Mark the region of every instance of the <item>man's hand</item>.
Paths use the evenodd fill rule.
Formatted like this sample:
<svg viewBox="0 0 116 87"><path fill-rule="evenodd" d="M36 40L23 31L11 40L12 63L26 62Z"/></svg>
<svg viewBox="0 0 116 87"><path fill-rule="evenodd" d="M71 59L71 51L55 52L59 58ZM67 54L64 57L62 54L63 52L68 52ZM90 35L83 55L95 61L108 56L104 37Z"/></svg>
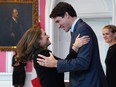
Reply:
<svg viewBox="0 0 116 87"><path fill-rule="evenodd" d="M52 53L50 53L50 57L47 57L40 54L37 55L42 58L37 58L37 63L39 63L39 65L47 67L52 67L50 68L57 67L57 61L54 57Z"/></svg>

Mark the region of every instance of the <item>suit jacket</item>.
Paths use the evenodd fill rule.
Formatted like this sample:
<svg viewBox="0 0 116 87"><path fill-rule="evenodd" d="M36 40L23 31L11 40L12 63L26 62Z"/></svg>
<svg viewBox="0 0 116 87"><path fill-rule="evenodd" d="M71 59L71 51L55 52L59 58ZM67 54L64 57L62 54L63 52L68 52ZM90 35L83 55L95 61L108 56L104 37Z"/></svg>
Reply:
<svg viewBox="0 0 116 87"><path fill-rule="evenodd" d="M70 48L71 48L73 43L74 43L75 39L80 32L81 36L87 35L91 38L90 39L89 43L83 46L79 49L77 54L76 57L71 57L70 59L60 60L58 62L57 68L58 72L70 72L70 76L69 79L70 83L70 87L107 87L107 85L105 75L103 70L102 67L100 60L99 50L98 46L98 42L95 34L89 25L85 23L82 19L79 19L76 24L74 28L74 32L72 33L71 38Z"/></svg>
<svg viewBox="0 0 116 87"><path fill-rule="evenodd" d="M108 87L116 87L116 44L115 44L111 46L110 46L107 52L106 61L105 59L106 67L106 76L108 84Z"/></svg>

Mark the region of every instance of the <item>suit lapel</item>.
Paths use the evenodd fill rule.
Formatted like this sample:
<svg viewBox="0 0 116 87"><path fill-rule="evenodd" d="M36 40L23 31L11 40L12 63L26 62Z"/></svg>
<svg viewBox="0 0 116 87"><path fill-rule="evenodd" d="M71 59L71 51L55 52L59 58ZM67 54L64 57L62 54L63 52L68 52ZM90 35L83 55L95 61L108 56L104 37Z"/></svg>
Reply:
<svg viewBox="0 0 116 87"><path fill-rule="evenodd" d="M71 33L71 38L70 49L71 49L73 42L74 44L75 38L75 33L77 33L76 30L82 25L80 24L84 21L81 19L79 19L76 23L74 27L74 31L72 32Z"/></svg>
<svg viewBox="0 0 116 87"><path fill-rule="evenodd" d="M80 18L75 25L74 30L75 33L76 29L80 27L81 26L81 22L83 22L82 18L81 20Z"/></svg>

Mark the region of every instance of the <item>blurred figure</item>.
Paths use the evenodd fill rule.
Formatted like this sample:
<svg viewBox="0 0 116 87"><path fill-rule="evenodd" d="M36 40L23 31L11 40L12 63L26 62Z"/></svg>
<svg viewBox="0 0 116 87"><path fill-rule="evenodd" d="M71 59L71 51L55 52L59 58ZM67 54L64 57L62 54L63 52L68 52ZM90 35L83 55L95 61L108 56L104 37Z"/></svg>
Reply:
<svg viewBox="0 0 116 87"><path fill-rule="evenodd" d="M25 82L26 74L25 68L26 64L27 63L24 63L17 61L16 56L16 54L15 54L12 59L13 75L12 74L13 86L16 87L23 87Z"/></svg>
<svg viewBox="0 0 116 87"><path fill-rule="evenodd" d="M109 44L109 48L107 52L105 63L106 63L106 73L108 85L108 87L116 87L116 26L114 25L107 25L103 27L103 32L102 30L103 34L103 37L105 41L105 42Z"/></svg>

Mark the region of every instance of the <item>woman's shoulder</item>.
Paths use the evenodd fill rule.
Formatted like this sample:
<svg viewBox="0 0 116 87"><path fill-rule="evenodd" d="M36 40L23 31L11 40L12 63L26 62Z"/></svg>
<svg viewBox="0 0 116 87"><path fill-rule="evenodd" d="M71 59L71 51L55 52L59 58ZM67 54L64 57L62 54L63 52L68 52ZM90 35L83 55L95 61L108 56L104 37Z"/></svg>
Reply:
<svg viewBox="0 0 116 87"><path fill-rule="evenodd" d="M49 53L50 52L52 51L48 50L37 50L36 49L35 54L41 54L46 56L50 56Z"/></svg>
<svg viewBox="0 0 116 87"><path fill-rule="evenodd" d="M49 56L51 55L48 53L52 51L49 50L37 50L34 52L33 61L33 62L37 62L37 58L42 58L37 55L40 54L48 57Z"/></svg>

